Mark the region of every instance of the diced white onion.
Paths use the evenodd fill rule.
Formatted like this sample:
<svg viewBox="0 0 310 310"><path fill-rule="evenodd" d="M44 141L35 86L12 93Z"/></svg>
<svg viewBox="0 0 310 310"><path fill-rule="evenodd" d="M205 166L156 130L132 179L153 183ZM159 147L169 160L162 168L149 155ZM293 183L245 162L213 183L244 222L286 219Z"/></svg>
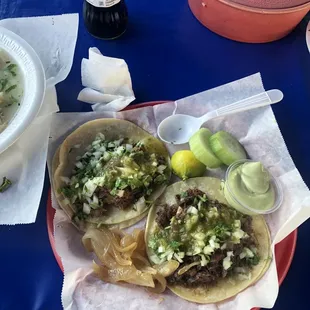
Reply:
<svg viewBox="0 0 310 310"><path fill-rule="evenodd" d="M223 266L224 270L228 270L231 266L232 265L231 256L233 256L233 251L229 251L228 250L227 255L224 259L223 262Z"/></svg>
<svg viewBox="0 0 310 310"><path fill-rule="evenodd" d="M91 160L90 163L91 166L94 167L96 166L98 161L95 159L93 160Z"/></svg>
<svg viewBox="0 0 310 310"><path fill-rule="evenodd" d="M164 165L160 165L157 167L157 171L161 174L163 174L165 169L168 167Z"/></svg>
<svg viewBox="0 0 310 310"><path fill-rule="evenodd" d="M208 261L205 256L206 255L200 254L201 259L200 264L201 262L201 266L206 266L208 263Z"/></svg>
<svg viewBox="0 0 310 310"><path fill-rule="evenodd" d="M173 255L173 253L169 253L167 256L167 260L170 261L172 259Z"/></svg>
<svg viewBox="0 0 310 310"><path fill-rule="evenodd" d="M225 242L221 247L221 251L222 250L226 249L227 245Z"/></svg>
<svg viewBox="0 0 310 310"><path fill-rule="evenodd" d="M106 147L105 146L101 146L98 151L102 152L103 154L106 150Z"/></svg>
<svg viewBox="0 0 310 310"><path fill-rule="evenodd" d="M102 153L99 151L97 151L93 153L93 156L97 159L99 159L101 157Z"/></svg>
<svg viewBox="0 0 310 310"><path fill-rule="evenodd" d="M232 236L238 240L241 240L239 239L243 238L244 234L244 231L240 229L235 230L232 234Z"/></svg>
<svg viewBox="0 0 310 310"><path fill-rule="evenodd" d="M71 180L67 177L62 176L60 177L62 181L68 185L69 183L70 185Z"/></svg>
<svg viewBox="0 0 310 310"><path fill-rule="evenodd" d="M184 258L185 257L185 253L184 252L180 252L178 253L177 253L180 258Z"/></svg>
<svg viewBox="0 0 310 310"><path fill-rule="evenodd" d="M111 156L112 155L108 152L105 152L103 156L103 159L106 161L110 160Z"/></svg>
<svg viewBox="0 0 310 310"><path fill-rule="evenodd" d="M228 251L227 254L228 258L229 257L233 256L233 251Z"/></svg>
<svg viewBox="0 0 310 310"><path fill-rule="evenodd" d="M194 247L194 250L193 255L196 255L202 252L202 248L198 247Z"/></svg>
<svg viewBox="0 0 310 310"><path fill-rule="evenodd" d="M176 252L175 254L174 252L174 256L181 264L183 261Z"/></svg>
<svg viewBox="0 0 310 310"><path fill-rule="evenodd" d="M159 264L165 260L161 260L161 259L156 256L158 255L151 255L150 258L150 260L156 264Z"/></svg>
<svg viewBox="0 0 310 310"><path fill-rule="evenodd" d="M83 162L78 161L75 165L78 169L83 169L84 167L85 166L81 163Z"/></svg>
<svg viewBox="0 0 310 310"><path fill-rule="evenodd" d="M94 193L93 198L93 203L98 205L99 203L99 199L98 198Z"/></svg>
<svg viewBox="0 0 310 310"><path fill-rule="evenodd" d="M124 190L119 190L117 194L118 197L123 197L124 193Z"/></svg>
<svg viewBox="0 0 310 310"><path fill-rule="evenodd" d="M241 252L243 253L240 253L239 257L241 258L239 259L242 259L246 257L246 253L245 252Z"/></svg>
<svg viewBox="0 0 310 310"><path fill-rule="evenodd" d="M158 249L158 253L164 253L165 252L165 248L163 246L159 246Z"/></svg>
<svg viewBox="0 0 310 310"><path fill-rule="evenodd" d="M97 136L101 138L100 139L104 141L105 139L105 135L102 133L100 132L96 135L99 135Z"/></svg>
<svg viewBox="0 0 310 310"><path fill-rule="evenodd" d="M198 209L193 206L190 206L187 211L187 213L194 214L194 215L198 214Z"/></svg>
<svg viewBox="0 0 310 310"><path fill-rule="evenodd" d="M96 140L92 142L92 146L95 146L101 143L101 142L100 138L99 140Z"/></svg>
<svg viewBox="0 0 310 310"><path fill-rule="evenodd" d="M130 152L132 150L133 146L130 144L126 144L126 151Z"/></svg>
<svg viewBox="0 0 310 310"><path fill-rule="evenodd" d="M86 214L90 214L91 209L89 205L85 203L83 203L83 212Z"/></svg>
<svg viewBox="0 0 310 310"><path fill-rule="evenodd" d="M83 195L85 195L87 197L92 197L97 187L97 184L92 180L88 180L85 184L83 188Z"/></svg>
<svg viewBox="0 0 310 310"><path fill-rule="evenodd" d="M119 146L123 141L125 139L120 138L122 139L116 140L114 142L115 146Z"/></svg>
<svg viewBox="0 0 310 310"><path fill-rule="evenodd" d="M232 263L229 257L225 257L223 261L223 266L224 270L227 270L231 267Z"/></svg>
<svg viewBox="0 0 310 310"><path fill-rule="evenodd" d="M204 247L203 252L204 254L209 255L213 253L214 251L214 249L209 245L208 245Z"/></svg>
<svg viewBox="0 0 310 310"><path fill-rule="evenodd" d="M247 257L251 258L254 257L254 254L249 248L245 247L240 255L239 254L240 259L242 259L246 257Z"/></svg>
<svg viewBox="0 0 310 310"><path fill-rule="evenodd" d="M201 232L200 233L196 233L194 236L195 239L200 240L204 240L205 238L205 234Z"/></svg>
<svg viewBox="0 0 310 310"><path fill-rule="evenodd" d="M241 221L239 220L235 220L234 223L234 227L237 228L241 228Z"/></svg>

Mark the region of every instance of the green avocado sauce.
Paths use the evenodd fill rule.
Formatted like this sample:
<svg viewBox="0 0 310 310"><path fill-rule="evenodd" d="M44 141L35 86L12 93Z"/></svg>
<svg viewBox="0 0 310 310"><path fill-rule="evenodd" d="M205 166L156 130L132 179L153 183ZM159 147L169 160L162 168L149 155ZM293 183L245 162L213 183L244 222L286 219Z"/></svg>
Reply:
<svg viewBox="0 0 310 310"><path fill-rule="evenodd" d="M228 176L227 180L229 189L225 188L225 196L229 203L238 210L242 212L242 204L252 209L259 210L268 210L272 208L275 202L275 190L270 181L270 176L268 172L260 162L245 162L231 171ZM231 198L232 195L235 199L235 200Z"/></svg>

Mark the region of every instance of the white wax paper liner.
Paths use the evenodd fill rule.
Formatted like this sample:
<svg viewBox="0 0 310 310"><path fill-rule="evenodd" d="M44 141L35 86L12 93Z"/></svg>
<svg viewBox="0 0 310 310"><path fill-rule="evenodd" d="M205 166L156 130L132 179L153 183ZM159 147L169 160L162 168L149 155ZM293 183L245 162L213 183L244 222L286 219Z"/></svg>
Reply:
<svg viewBox="0 0 310 310"><path fill-rule="evenodd" d="M53 205L57 210L55 221L55 235L56 249L62 259L65 271L64 285L62 295L62 299L66 309L98 308L103 309L123 309L124 305L130 309L226 309L249 309L256 306L268 308L272 307L278 294L278 282L275 261L273 260L269 269L262 279L257 283L231 299L215 305L197 305L183 300L173 295L168 291L158 296L149 295L143 288L127 285L120 286L103 283L96 279L91 273L91 265L92 257L83 250L80 240L81 236L76 233L69 221L54 201ZM208 122L207 127L214 131L219 130L226 130L236 136L245 147L249 155L252 159L261 161L282 184L284 193L283 204L279 210L265 217L270 229L273 249L275 242L280 241L303 221L310 217L309 206L310 193L303 181L288 152L271 108L265 107ZM185 113L195 116L199 116L210 110L265 91L259 73L246 78L227 84L211 90L170 103L123 112L77 113L58 114L54 116L48 155L49 166L56 149L67 135L81 124L89 120L100 118L113 117L131 121L155 135L158 124L166 117L174 113ZM220 169L209 170L206 175L223 177L224 171ZM171 154L180 149L184 146L167 145ZM136 225L143 228L145 219ZM291 222L292 217L299 219Z"/></svg>

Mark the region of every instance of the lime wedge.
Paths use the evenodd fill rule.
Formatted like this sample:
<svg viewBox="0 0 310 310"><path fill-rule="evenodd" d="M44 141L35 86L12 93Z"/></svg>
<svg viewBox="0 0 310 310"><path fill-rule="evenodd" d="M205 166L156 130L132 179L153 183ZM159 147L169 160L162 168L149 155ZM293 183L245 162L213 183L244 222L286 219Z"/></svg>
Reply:
<svg viewBox="0 0 310 310"><path fill-rule="evenodd" d="M177 176L183 180L194 177L198 177L202 176L205 172L206 168L201 162L197 160L192 152L188 150L180 150L173 154L172 158L171 159L171 166L173 171Z"/></svg>
<svg viewBox="0 0 310 310"><path fill-rule="evenodd" d="M210 146L215 155L225 164L228 166L236 161L247 158L245 150L238 140L226 131L219 131L211 136L209 139Z"/></svg>
<svg viewBox="0 0 310 310"><path fill-rule="evenodd" d="M196 158L206 166L209 168L216 168L220 167L222 163L216 156L212 150L210 145L209 143L209 139L212 135L212 133L209 129L205 128L202 128L199 130L190 138L189 143L191 151L193 152Z"/></svg>

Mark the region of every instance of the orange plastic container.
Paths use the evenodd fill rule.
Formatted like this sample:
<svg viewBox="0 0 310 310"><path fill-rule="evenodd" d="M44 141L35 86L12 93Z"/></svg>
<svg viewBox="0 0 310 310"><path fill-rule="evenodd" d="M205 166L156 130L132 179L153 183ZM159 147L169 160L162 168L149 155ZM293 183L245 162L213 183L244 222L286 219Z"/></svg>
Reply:
<svg viewBox="0 0 310 310"><path fill-rule="evenodd" d="M237 41L251 43L262 43L274 41L282 38L291 32L303 18L307 14L310 9L310 2L292 8L278 9L263 9L250 7L232 2L227 0L188 0L190 8L196 18L206 27L212 31L224 37Z"/></svg>
<svg viewBox="0 0 310 310"><path fill-rule="evenodd" d="M310 1L308 0L229 0L232 2L241 4L250 7L268 9L278 9L289 8L301 5L306 3Z"/></svg>

